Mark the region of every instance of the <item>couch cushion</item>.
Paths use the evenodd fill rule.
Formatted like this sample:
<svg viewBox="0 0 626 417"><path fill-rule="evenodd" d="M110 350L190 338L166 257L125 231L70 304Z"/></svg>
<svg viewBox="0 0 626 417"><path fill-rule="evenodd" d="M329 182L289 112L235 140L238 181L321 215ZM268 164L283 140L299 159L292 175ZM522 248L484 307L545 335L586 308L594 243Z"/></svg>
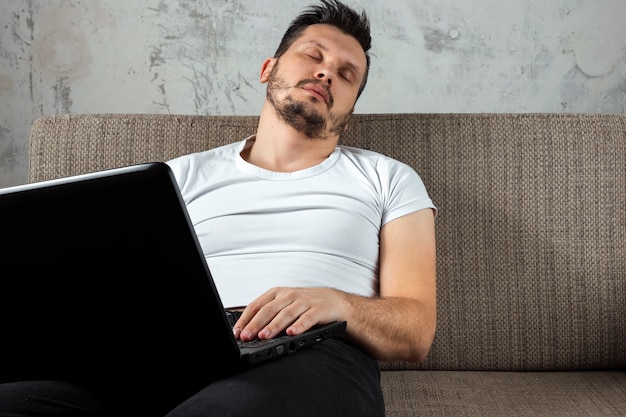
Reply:
<svg viewBox="0 0 626 417"><path fill-rule="evenodd" d="M391 371L382 373L382 383L388 417L451 417L473 417L530 416L534 417L621 416L626 412L626 372L484 372L462 371Z"/></svg>

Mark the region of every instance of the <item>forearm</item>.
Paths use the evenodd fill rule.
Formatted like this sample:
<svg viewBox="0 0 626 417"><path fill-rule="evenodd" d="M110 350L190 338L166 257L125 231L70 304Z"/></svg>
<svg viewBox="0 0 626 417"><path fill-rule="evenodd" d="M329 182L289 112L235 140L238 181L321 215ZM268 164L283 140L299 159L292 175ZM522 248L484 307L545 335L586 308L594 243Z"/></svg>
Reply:
<svg viewBox="0 0 626 417"><path fill-rule="evenodd" d="M428 352L434 338L436 323L436 313L434 308L429 308L418 300L406 297L381 297L369 298L343 293L345 319L348 323L347 330L347 337L356 343L375 358L379 360L403 360L415 362L419 362L424 359Z"/></svg>

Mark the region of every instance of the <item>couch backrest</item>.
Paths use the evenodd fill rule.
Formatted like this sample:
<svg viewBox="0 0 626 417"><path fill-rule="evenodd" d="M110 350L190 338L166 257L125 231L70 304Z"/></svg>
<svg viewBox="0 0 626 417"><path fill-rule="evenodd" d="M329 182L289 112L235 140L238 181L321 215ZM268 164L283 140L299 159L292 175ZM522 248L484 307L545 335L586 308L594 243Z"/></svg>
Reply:
<svg viewBox="0 0 626 417"><path fill-rule="evenodd" d="M419 172L440 211L437 220L438 258L438 330L432 350L426 360L419 365L396 362L382 364L384 369L563 370L625 368L626 360L626 116L606 115L538 114L379 114L354 116L342 143L374 150L408 163ZM35 181L153 160L161 160L243 139L256 131L256 116L127 115L72 115L44 117L34 122L30 152L30 181Z"/></svg>

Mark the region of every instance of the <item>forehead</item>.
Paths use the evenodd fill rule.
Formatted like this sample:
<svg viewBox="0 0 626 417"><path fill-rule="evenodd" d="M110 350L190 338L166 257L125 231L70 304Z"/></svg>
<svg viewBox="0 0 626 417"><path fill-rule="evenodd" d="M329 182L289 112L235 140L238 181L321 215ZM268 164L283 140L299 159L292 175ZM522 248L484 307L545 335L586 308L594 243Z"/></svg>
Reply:
<svg viewBox="0 0 626 417"><path fill-rule="evenodd" d="M365 52L358 41L352 36L346 34L336 27L328 24L315 24L306 28L292 46L295 48L301 48L309 45L318 47L330 53L336 54L340 56L351 64L359 69L361 73L365 71L366 61Z"/></svg>

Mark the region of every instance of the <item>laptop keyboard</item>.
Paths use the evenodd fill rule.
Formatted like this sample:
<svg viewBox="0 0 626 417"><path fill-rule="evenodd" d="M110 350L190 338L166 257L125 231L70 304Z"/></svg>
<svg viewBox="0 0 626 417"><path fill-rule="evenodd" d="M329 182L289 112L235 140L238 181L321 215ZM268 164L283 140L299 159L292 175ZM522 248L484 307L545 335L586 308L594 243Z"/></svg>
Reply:
<svg viewBox="0 0 626 417"><path fill-rule="evenodd" d="M242 311L229 310L225 310L226 316L231 328L232 329L242 313Z"/></svg>

